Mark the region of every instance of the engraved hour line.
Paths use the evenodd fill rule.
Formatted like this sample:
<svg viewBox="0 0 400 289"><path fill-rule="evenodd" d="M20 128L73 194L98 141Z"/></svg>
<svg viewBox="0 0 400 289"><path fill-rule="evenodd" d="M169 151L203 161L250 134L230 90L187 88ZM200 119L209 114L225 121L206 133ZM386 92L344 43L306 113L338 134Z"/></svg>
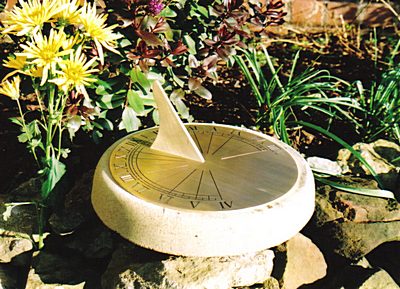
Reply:
<svg viewBox="0 0 400 289"><path fill-rule="evenodd" d="M217 148L212 154L213 155L218 151L229 141L233 138L233 135L231 135L231 137L227 139L224 143Z"/></svg>
<svg viewBox="0 0 400 289"><path fill-rule="evenodd" d="M141 159L145 159L158 160L175 161L186 161L186 159L179 157L172 156L160 154L155 153L145 152L141 151L138 157L136 158ZM145 157L140 157L143 155ZM150 157L152 156L157 156L155 157ZM150 155L149 157L147 156Z"/></svg>
<svg viewBox="0 0 400 289"><path fill-rule="evenodd" d="M207 155L209 152L212 141L212 137L213 139L214 132L211 132L210 140L209 141L207 151Z"/></svg>
<svg viewBox="0 0 400 289"><path fill-rule="evenodd" d="M203 151L199 141L196 134L194 130L192 130L193 132L193 134L199 149L202 154L203 154Z"/></svg>
<svg viewBox="0 0 400 289"><path fill-rule="evenodd" d="M171 167L169 166L165 168L156 169L152 170L146 170L146 173L156 173L166 171L171 171L171 169L177 170L175 169L185 168L189 166L190 165L186 164L184 165L177 166Z"/></svg>
<svg viewBox="0 0 400 289"><path fill-rule="evenodd" d="M245 153L240 154L231 156L223 157L222 156L221 160L225 160L239 157L251 155L260 153L268 151L266 150L260 150L262 151L257 151Z"/></svg>
<svg viewBox="0 0 400 289"><path fill-rule="evenodd" d="M192 171L184 178L174 187L170 190L170 193L175 190L175 189L187 179L197 170L195 169Z"/></svg>
<svg viewBox="0 0 400 289"><path fill-rule="evenodd" d="M210 169L209 172L215 186L219 196L222 201L223 199L223 198L217 185L213 175Z"/></svg>
<svg viewBox="0 0 400 289"><path fill-rule="evenodd" d="M202 170L198 185L195 197L197 199L199 192L203 176L204 172L204 170Z"/></svg>

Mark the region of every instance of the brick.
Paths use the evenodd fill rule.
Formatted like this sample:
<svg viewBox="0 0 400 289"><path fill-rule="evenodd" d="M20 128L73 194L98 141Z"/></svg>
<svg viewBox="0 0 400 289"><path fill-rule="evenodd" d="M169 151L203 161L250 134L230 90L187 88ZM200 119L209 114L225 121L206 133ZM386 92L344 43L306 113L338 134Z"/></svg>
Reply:
<svg viewBox="0 0 400 289"><path fill-rule="evenodd" d="M361 23L367 26L383 26L393 24L394 20L394 16L392 12L384 5L380 3L369 3L364 7L360 8L360 14L357 20Z"/></svg>
<svg viewBox="0 0 400 289"><path fill-rule="evenodd" d="M342 23L342 19L343 19L345 23L352 23L357 17L358 4L354 3L344 2L334 2L328 1L325 7L326 12L324 22L325 25L330 26L340 25Z"/></svg>
<svg viewBox="0 0 400 289"><path fill-rule="evenodd" d="M318 26L323 25L324 12L323 11L323 5L320 1L314 0L292 0L290 4L290 23L295 24L311 26Z"/></svg>

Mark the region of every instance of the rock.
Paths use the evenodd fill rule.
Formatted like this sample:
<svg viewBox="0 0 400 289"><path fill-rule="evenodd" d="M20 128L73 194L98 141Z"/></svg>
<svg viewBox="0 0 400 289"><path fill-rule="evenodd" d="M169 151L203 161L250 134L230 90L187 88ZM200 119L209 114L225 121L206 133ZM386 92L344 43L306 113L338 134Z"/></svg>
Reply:
<svg viewBox="0 0 400 289"><path fill-rule="evenodd" d="M274 279L276 278L270 277L263 282L263 287L261 288L266 289L280 289L280 286L278 280Z"/></svg>
<svg viewBox="0 0 400 289"><path fill-rule="evenodd" d="M307 162L313 171L315 171L331 175L341 175L342 173L342 169L338 163L338 162L323 158L317 157L307 157Z"/></svg>
<svg viewBox="0 0 400 289"><path fill-rule="evenodd" d="M65 246L68 248L79 252L89 259L98 259L108 257L112 254L114 247L112 235L112 232L101 223L99 222L91 222L89 227L79 228L75 233L65 238Z"/></svg>
<svg viewBox="0 0 400 289"><path fill-rule="evenodd" d="M78 284L62 284L56 283L50 284L43 282L41 276L37 274L36 274L34 269L31 269L28 276L28 280L25 289L83 289L85 285L85 282L80 283Z"/></svg>
<svg viewBox="0 0 400 289"><path fill-rule="evenodd" d="M84 223L84 222L95 218L95 216L90 199L92 182L94 171L89 171L83 175L79 181L77 181L73 188L66 194L63 208L52 215L49 219L50 226L55 233L62 235L71 233Z"/></svg>
<svg viewBox="0 0 400 289"><path fill-rule="evenodd" d="M396 201L373 197L358 195L339 191L328 186L322 186L317 188L316 203L316 211L314 215L315 224L320 227L320 233L325 235L325 239L329 241L329 246L332 246L335 252L345 257L353 260L357 260L364 256L383 243L393 241L400 241L400 206Z"/></svg>
<svg viewBox="0 0 400 289"><path fill-rule="evenodd" d="M56 253L43 250L39 252L35 252L32 264L32 268L35 272L40 278L44 284L76 284L80 283L84 280L85 270L85 263L83 259L78 255L71 252L64 252Z"/></svg>
<svg viewBox="0 0 400 289"><path fill-rule="evenodd" d="M379 270L373 274L366 280L362 284L358 289L398 289L400 288L386 271L382 270Z"/></svg>
<svg viewBox="0 0 400 289"><path fill-rule="evenodd" d="M18 234L14 232L6 231L2 231L0 234L0 263L7 263L11 262L13 258L26 252L32 250L33 246L32 242L27 234Z"/></svg>
<svg viewBox="0 0 400 289"><path fill-rule="evenodd" d="M208 258L194 257L181 257L162 254L153 251L140 248L130 244L124 244L115 251L108 267L102 278L102 285L103 289L120 289L124 288L129 289L137 288L144 289L165 289L206 288L221 289L248 286L255 284L262 283L270 276L272 270L274 254L271 250L266 250L259 252L244 255L229 257L212 257Z"/></svg>
<svg viewBox="0 0 400 289"><path fill-rule="evenodd" d="M361 154L361 155L370 165L379 176L385 188L394 191L399 189L398 186L400 180L399 173L400 170L398 162L392 163L394 159L400 156L400 146L391 142L383 140L379 140L370 144L360 143L355 144L353 148ZM338 154L337 160L341 167L348 167L351 174L356 175L371 175L369 169L363 164L347 149L341 149Z"/></svg>
<svg viewBox="0 0 400 289"><path fill-rule="evenodd" d="M14 289L19 288L18 283L18 281L17 272L15 272L14 268L11 267L4 264L0 264L0 289Z"/></svg>
<svg viewBox="0 0 400 289"><path fill-rule="evenodd" d="M397 284L400 284L400 269L399 271L400 265L400 242L389 242L381 245L375 249L366 256L372 265L372 266L376 267L381 268L390 274Z"/></svg>
<svg viewBox="0 0 400 289"><path fill-rule="evenodd" d="M37 215L36 208L32 202L33 201L39 199L38 178L33 178L23 183L9 194L0 194L0 228L6 230L30 235L37 231Z"/></svg>
<svg viewBox="0 0 400 289"><path fill-rule="evenodd" d="M299 233L284 244L277 248L280 254L285 254L286 263L284 267L282 276L275 276L280 279L281 287L283 289L295 289L305 284L310 284L324 277L327 272L327 265L323 255L317 246L309 239L300 233Z"/></svg>

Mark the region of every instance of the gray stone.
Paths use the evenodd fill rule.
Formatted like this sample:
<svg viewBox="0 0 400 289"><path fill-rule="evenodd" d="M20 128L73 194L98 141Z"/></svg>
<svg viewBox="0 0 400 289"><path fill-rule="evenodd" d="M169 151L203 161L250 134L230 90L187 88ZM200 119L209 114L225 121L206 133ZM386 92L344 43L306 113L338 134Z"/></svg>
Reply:
<svg viewBox="0 0 400 289"><path fill-rule="evenodd" d="M249 286L255 284L262 284L270 275L272 270L274 254L271 250L266 250L259 252L230 257L212 257L208 258L194 257L181 257L161 254L148 250L142 249L130 244L125 244L118 248L114 253L111 261L107 269L102 278L102 285L103 289L120 289L124 288L129 289L137 288L144 289L148 288L155 289L183 289L187 288L194 289L201 288L226 289L234 287L238 287Z"/></svg>
<svg viewBox="0 0 400 289"><path fill-rule="evenodd" d="M307 162L313 171L315 171L331 175L341 175L342 173L342 169L338 162L323 158L319 157L307 157Z"/></svg>
<svg viewBox="0 0 400 289"><path fill-rule="evenodd" d="M345 257L353 260L357 260L364 256L383 243L387 242L400 240L400 206L396 201L373 197L358 195L339 191L328 186L318 187L318 192L316 198L316 212L314 215L316 225L322 227L321 231L330 240L329 245L333 246L334 251Z"/></svg>
<svg viewBox="0 0 400 289"><path fill-rule="evenodd" d="M31 250L32 250L33 246L32 242L27 234L20 234L13 232L0 230L0 263L7 263L11 262L13 258Z"/></svg>
<svg viewBox="0 0 400 289"><path fill-rule="evenodd" d="M398 162L393 163L393 160L400 155L400 146L391 142L383 140L379 140L370 144L360 143L355 144L353 148L361 154L361 155L369 164L380 177L385 188L390 190L397 191L400 177L399 176L399 172L400 170ZM349 168L349 172L354 175L371 175L369 169L363 164L347 149L340 149L337 159L340 166Z"/></svg>
<svg viewBox="0 0 400 289"><path fill-rule="evenodd" d="M31 179L24 183L12 192L9 194L0 194L0 228L4 230L20 233L24 233L30 235L37 231L37 213L36 206L31 202L40 198L36 190L37 179Z"/></svg>
<svg viewBox="0 0 400 289"><path fill-rule="evenodd" d="M370 276L359 288L360 289L398 289L400 288L386 271L382 270L379 270Z"/></svg>
<svg viewBox="0 0 400 289"><path fill-rule="evenodd" d="M77 284L72 284L49 283L45 283L42 279L40 275L36 274L34 269L31 269L29 273L27 282L26 287L25 289L83 289L85 285L85 282L84 282Z"/></svg>
<svg viewBox="0 0 400 289"><path fill-rule="evenodd" d="M310 284L326 276L327 270L327 265L323 255L319 249L310 239L299 233L284 244L278 247L278 249L286 254L286 262L283 274L280 280L283 289L294 289L306 284Z"/></svg>

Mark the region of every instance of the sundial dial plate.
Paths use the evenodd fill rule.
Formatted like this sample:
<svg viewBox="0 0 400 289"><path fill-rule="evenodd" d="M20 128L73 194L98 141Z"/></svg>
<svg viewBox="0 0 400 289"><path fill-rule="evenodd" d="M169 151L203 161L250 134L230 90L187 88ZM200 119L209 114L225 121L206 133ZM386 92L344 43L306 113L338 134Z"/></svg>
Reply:
<svg viewBox="0 0 400 289"><path fill-rule="evenodd" d="M265 204L282 196L286 193L296 184L298 177L297 165L289 152L282 146L265 138L265 136L246 129L240 129L229 126L210 124L190 124L186 127L203 155L205 162L201 163L155 150L150 148L157 135L157 128L148 129L131 135L120 142L111 153L110 162L110 170L115 181L128 192L138 197L161 206L180 209L194 210L218 211L244 209Z"/></svg>
<svg viewBox="0 0 400 289"><path fill-rule="evenodd" d="M160 127L140 131L127 136L113 144L102 156L95 171L92 190L92 204L98 216L107 226L134 243L146 248L169 254L206 257L235 255L262 250L280 244L295 235L310 219L314 210L315 187L311 170L300 154L287 145L269 136L243 128L217 124L182 124L160 84L155 81L153 85L153 93L159 111Z"/></svg>

